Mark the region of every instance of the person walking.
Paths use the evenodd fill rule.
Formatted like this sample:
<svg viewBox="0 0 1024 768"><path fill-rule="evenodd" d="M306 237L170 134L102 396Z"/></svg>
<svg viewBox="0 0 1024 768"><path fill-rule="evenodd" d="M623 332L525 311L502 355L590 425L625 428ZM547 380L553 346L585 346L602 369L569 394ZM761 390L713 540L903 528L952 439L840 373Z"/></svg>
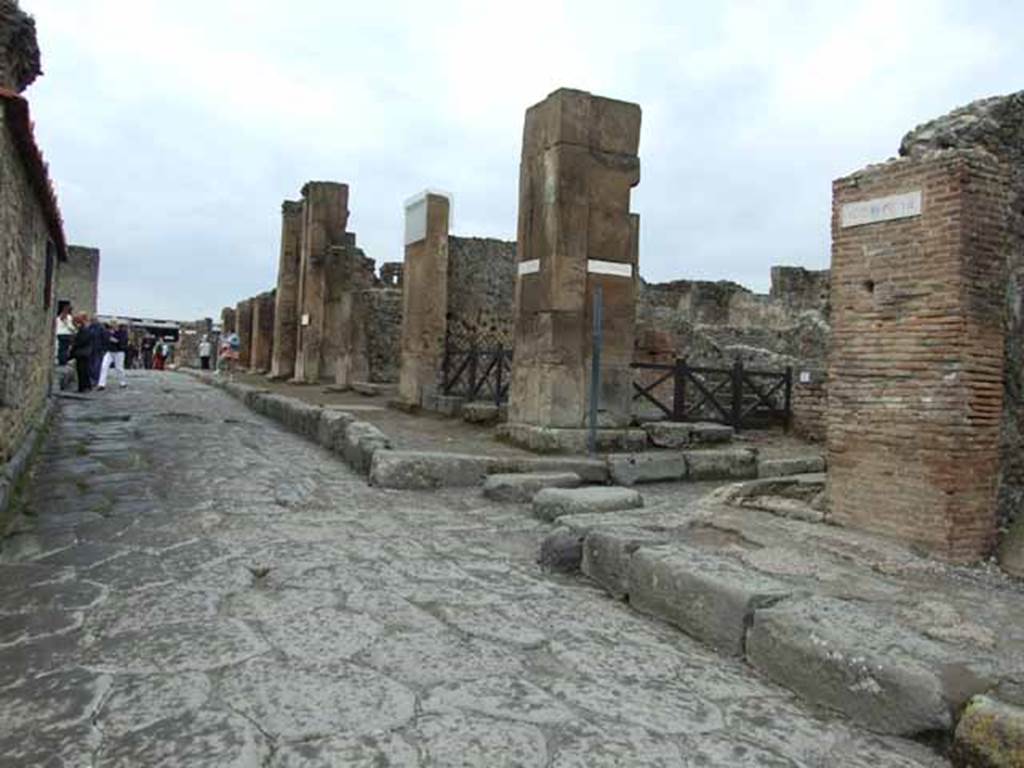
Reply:
<svg viewBox="0 0 1024 768"><path fill-rule="evenodd" d="M107 350L104 356L98 384L98 390L105 390L110 367L114 367L118 375L120 388L127 388L125 365L125 357L128 344L128 330L124 324L118 322L116 329L108 337Z"/></svg>
<svg viewBox="0 0 1024 768"><path fill-rule="evenodd" d="M202 338L198 348L199 353L200 365L201 370L209 370L210 366L212 350L212 346L207 335L204 335Z"/></svg>
<svg viewBox="0 0 1024 768"><path fill-rule="evenodd" d="M87 327L92 339L91 355L89 360L90 386L95 387L98 383L102 365L103 358L107 347L107 340L108 332L104 325L95 317L93 317Z"/></svg>
<svg viewBox="0 0 1024 768"><path fill-rule="evenodd" d="M60 310L56 319L57 359L58 365L63 366L69 362L71 345L78 329L75 324L70 302L62 302Z"/></svg>
<svg viewBox="0 0 1024 768"><path fill-rule="evenodd" d="M90 331L88 317L82 312L74 320L77 330L72 342L69 352L70 357L75 361L78 389L79 394L92 390L90 365L93 354L94 334Z"/></svg>
<svg viewBox="0 0 1024 768"><path fill-rule="evenodd" d="M156 343L156 339L152 334L146 333L142 340L141 345L142 361L144 369L149 370L153 369L154 363L154 352Z"/></svg>

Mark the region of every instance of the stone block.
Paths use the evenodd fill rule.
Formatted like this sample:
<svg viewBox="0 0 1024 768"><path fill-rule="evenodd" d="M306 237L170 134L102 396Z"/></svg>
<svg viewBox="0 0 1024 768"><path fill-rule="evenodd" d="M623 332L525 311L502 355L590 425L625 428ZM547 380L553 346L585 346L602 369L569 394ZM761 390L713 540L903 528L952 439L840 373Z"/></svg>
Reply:
<svg viewBox="0 0 1024 768"><path fill-rule="evenodd" d="M734 431L732 427L712 422L685 422L659 421L644 424L643 427L651 444L656 447L674 449L683 448L698 444L709 444L728 443L733 439Z"/></svg>
<svg viewBox="0 0 1024 768"><path fill-rule="evenodd" d="M465 399L465 398L457 396L441 395L434 395L427 398L427 408L447 416L455 417L460 415Z"/></svg>
<svg viewBox="0 0 1024 768"><path fill-rule="evenodd" d="M557 572L570 573L579 571L582 559L583 536L578 533L565 528L559 528L551 533L542 541L538 563L543 567Z"/></svg>
<svg viewBox="0 0 1024 768"><path fill-rule="evenodd" d="M497 429L498 437L533 452L550 454L567 453L586 454L588 449L588 429L553 428L522 424L502 424ZM597 452L620 451L642 451L646 444L646 433L639 429L598 429L597 434Z"/></svg>
<svg viewBox="0 0 1024 768"><path fill-rule="evenodd" d="M641 547L647 547L665 544L668 539L667 534L638 528L622 527L618 528L599 528L592 531L583 539L581 571L599 584L616 599L623 599L630 594L629 576L631 557Z"/></svg>
<svg viewBox="0 0 1024 768"><path fill-rule="evenodd" d="M596 459L544 458L527 458L512 456L494 456L423 451L387 451L379 456L371 472L371 482L381 487L411 490L427 490L445 487L468 487L482 484L487 475L532 472L573 472L585 482L607 482L607 468L604 462Z"/></svg>
<svg viewBox="0 0 1024 768"><path fill-rule="evenodd" d="M620 485L631 486L640 483L664 481L676 481L685 479L687 475L687 464L681 452L653 452L638 454L612 454L607 457L611 481Z"/></svg>
<svg viewBox="0 0 1024 768"><path fill-rule="evenodd" d="M747 628L755 610L784 598L789 592L787 585L731 558L681 546L637 550L631 559L628 579L630 604L639 611L660 617L722 653L738 656L743 655Z"/></svg>
<svg viewBox="0 0 1024 768"><path fill-rule="evenodd" d="M461 409L461 416L465 422L487 425L496 424L504 420L507 416L507 409L503 406L499 406L493 403L481 402L471 402L463 405Z"/></svg>
<svg viewBox="0 0 1024 768"><path fill-rule="evenodd" d="M282 422L288 429L296 434L315 441L318 440L320 419L322 408L294 398L284 398L281 403L282 415Z"/></svg>
<svg viewBox="0 0 1024 768"><path fill-rule="evenodd" d="M393 395L395 391L394 385L369 382L365 381L354 381L349 384L351 390L368 397L376 397Z"/></svg>
<svg viewBox="0 0 1024 768"><path fill-rule="evenodd" d="M675 536L684 531L692 525L695 513L691 511L679 511L674 508L670 510L663 507L641 507L632 509L608 512L598 512L564 515L556 519L556 523L582 536L588 535L591 531L608 528L634 528L652 530Z"/></svg>
<svg viewBox="0 0 1024 768"><path fill-rule="evenodd" d="M390 448L390 443L386 435L375 426L367 422L354 421L345 428L344 448L342 453L346 462L356 471L362 474L366 474L370 472L375 455L379 452Z"/></svg>
<svg viewBox="0 0 1024 768"><path fill-rule="evenodd" d="M795 457L776 459L759 459L758 464L758 478L767 478L825 472L825 460L823 456L815 455L813 456Z"/></svg>
<svg viewBox="0 0 1024 768"><path fill-rule="evenodd" d="M967 705L956 728L951 757L953 764L959 768L1019 768L1024 765L1024 709L1008 704L987 696L975 696Z"/></svg>
<svg viewBox="0 0 1024 768"><path fill-rule="evenodd" d="M334 410L321 410L316 441L327 450L343 454L347 427L355 421L355 417L348 413Z"/></svg>
<svg viewBox="0 0 1024 768"><path fill-rule="evenodd" d="M534 498L532 506L533 514L540 519L552 521L564 515L580 514L590 512L613 511L643 507L643 497L633 489L618 487L587 487L574 489L550 488L540 491Z"/></svg>
<svg viewBox="0 0 1024 768"><path fill-rule="evenodd" d="M878 732L906 736L951 729L952 715L971 695L985 691L993 684L979 668L979 662L968 652L962 654L902 626L879 606L821 597L811 597L756 611L747 639L747 659L756 669L810 701L840 711L858 723Z"/></svg>
<svg viewBox="0 0 1024 768"><path fill-rule="evenodd" d="M529 473L497 474L487 476L483 488L483 496L496 501L529 502L543 488L575 488L581 486L582 480L575 472L548 472L546 473Z"/></svg>
<svg viewBox="0 0 1024 768"><path fill-rule="evenodd" d="M699 449L684 451L688 469L688 478L692 481L742 479L751 479L757 477L757 456L753 450L744 448L729 448L725 449Z"/></svg>

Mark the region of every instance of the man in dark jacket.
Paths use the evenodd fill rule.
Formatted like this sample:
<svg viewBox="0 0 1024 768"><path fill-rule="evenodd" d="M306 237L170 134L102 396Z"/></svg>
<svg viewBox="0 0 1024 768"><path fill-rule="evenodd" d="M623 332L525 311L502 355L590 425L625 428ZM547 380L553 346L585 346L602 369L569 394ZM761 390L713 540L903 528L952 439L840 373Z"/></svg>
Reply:
<svg viewBox="0 0 1024 768"><path fill-rule="evenodd" d="M75 322L77 329L70 348L70 356L75 362L79 393L86 392L92 389L90 366L90 362L93 355L93 335L90 331L87 316L83 313L75 317Z"/></svg>
<svg viewBox="0 0 1024 768"><path fill-rule="evenodd" d="M101 372L103 358L107 351L108 339L109 332L97 318L93 317L87 328L92 340L92 349L89 362L90 386L94 387L98 384Z"/></svg>

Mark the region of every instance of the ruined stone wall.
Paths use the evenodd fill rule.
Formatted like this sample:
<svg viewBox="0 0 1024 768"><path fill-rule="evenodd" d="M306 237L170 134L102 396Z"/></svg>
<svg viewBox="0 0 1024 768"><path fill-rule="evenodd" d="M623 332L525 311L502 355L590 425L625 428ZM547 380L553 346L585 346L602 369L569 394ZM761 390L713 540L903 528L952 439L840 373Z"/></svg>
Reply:
<svg viewBox="0 0 1024 768"><path fill-rule="evenodd" d="M211 360L215 360L219 346L219 335L213 331L213 322L211 318L204 318L199 320L181 322L179 328L179 339L175 346L175 364L180 367L200 368L199 345L203 336L207 336L212 346Z"/></svg>
<svg viewBox="0 0 1024 768"><path fill-rule="evenodd" d="M488 238L472 238L448 236L448 298L447 331L449 338L460 344L467 344L474 340L482 347L511 346L514 328L514 307L516 272L516 243Z"/></svg>
<svg viewBox="0 0 1024 768"><path fill-rule="evenodd" d="M795 435L812 442L825 442L827 431L827 372L826 368L803 367L793 369L793 381L791 393L792 418L790 428Z"/></svg>
<svg viewBox="0 0 1024 768"><path fill-rule="evenodd" d="M21 92L41 74L40 57L34 20L20 9L17 0L0 0L0 87L17 93Z"/></svg>
<svg viewBox="0 0 1024 768"><path fill-rule="evenodd" d="M47 280L47 263L55 270L57 256L50 241L44 212L12 135L8 112L0 106L0 204L0 349L0 464L10 459L45 404L55 358L54 330L56 309L54 279Z"/></svg>
<svg viewBox="0 0 1024 768"><path fill-rule="evenodd" d="M325 331L322 344L326 368L338 386L348 386L357 381L367 381L369 377L369 365L366 349L366 336L369 331L366 310L361 301L362 293L375 283L375 264L356 244L355 234L346 232L344 244L332 246L327 250L326 265Z"/></svg>
<svg viewBox="0 0 1024 768"><path fill-rule="evenodd" d="M69 300L75 313L84 312L92 316L98 312L98 285L100 261L100 249L81 246L69 245L67 251L67 260L60 264L57 274L57 301Z"/></svg>
<svg viewBox="0 0 1024 768"><path fill-rule="evenodd" d="M365 307L367 332L366 341L366 350L369 366L369 380L374 383L393 383L398 381L401 351L402 293L401 288L375 288L364 292L361 303Z"/></svg>
<svg viewBox="0 0 1024 768"><path fill-rule="evenodd" d="M1013 94L979 100L916 128L903 138L899 150L902 157L921 158L935 151L949 148L980 149L990 152L1004 163L1009 180L1009 241L1007 251L1007 280L1000 290L1006 298L1005 321L1004 416L1001 443L1002 463L999 496L999 514L1003 522L1014 519L1024 504L1024 91Z"/></svg>
<svg viewBox="0 0 1024 768"><path fill-rule="evenodd" d="M791 312L813 311L819 313L827 319L829 315L830 270L810 270L800 267L777 265L771 267L771 286L769 295L771 299Z"/></svg>
<svg viewBox="0 0 1024 768"><path fill-rule="evenodd" d="M948 151L871 167L834 182L832 282L833 338L829 364L828 483L831 521L899 538L955 561L972 560L989 552L996 534L996 498L1002 414L1006 262L1006 189L1001 167L991 155L976 151Z"/></svg>

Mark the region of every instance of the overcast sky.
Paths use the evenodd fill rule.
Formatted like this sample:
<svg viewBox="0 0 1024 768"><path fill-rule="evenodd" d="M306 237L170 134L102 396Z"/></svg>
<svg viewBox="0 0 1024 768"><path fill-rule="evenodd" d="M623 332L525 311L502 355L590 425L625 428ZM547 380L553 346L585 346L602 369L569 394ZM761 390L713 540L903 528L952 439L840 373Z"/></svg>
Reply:
<svg viewBox="0 0 1024 768"><path fill-rule="evenodd" d="M101 312L185 319L219 315L220 308L273 286L276 280L281 200L296 197L306 179L338 180L350 184L350 229L377 264L402 258L402 201L427 186L453 194L455 234L515 239L519 147L525 109L561 85L637 102L643 107L640 182L632 208L641 215L641 273L648 281L681 278L732 279L765 291L772 263L828 267L830 180L894 154L906 129L976 98L1024 89L1024 1L686 2L517 0L505 2L410 2L335 0L22 0L22 7L36 17L45 74L28 91L39 138L56 184L70 242L101 247Z"/></svg>

